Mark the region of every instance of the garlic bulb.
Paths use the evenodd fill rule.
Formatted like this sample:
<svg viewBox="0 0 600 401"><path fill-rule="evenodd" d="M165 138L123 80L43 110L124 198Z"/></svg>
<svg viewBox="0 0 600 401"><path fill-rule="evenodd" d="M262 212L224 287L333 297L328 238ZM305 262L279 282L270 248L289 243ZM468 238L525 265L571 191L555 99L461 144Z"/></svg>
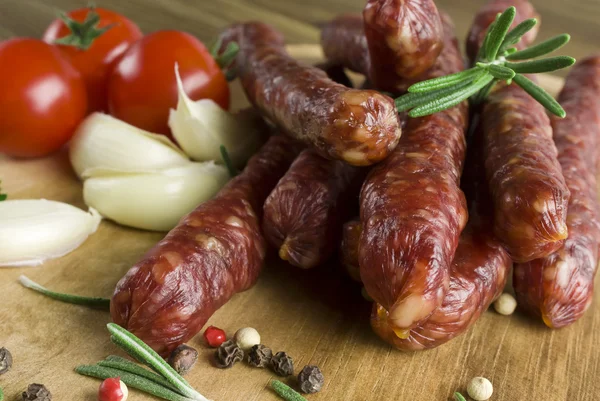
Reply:
<svg viewBox="0 0 600 401"><path fill-rule="evenodd" d="M78 177L83 178L84 172L97 168L109 168L124 172L150 172L165 168L180 166L189 162L189 158L165 136L153 134L140 129L108 115L96 112L91 114L80 124L70 144L70 157L71 163Z"/></svg>
<svg viewBox="0 0 600 401"><path fill-rule="evenodd" d="M230 178L226 168L213 162L195 163L189 162L185 165L148 173L120 173L106 174L106 170L98 169L87 170L88 177L84 182L84 199L86 204L97 209L100 214L107 218L124 225L147 230L166 231L174 228L181 218L203 202L213 197Z"/></svg>
<svg viewBox="0 0 600 401"><path fill-rule="evenodd" d="M65 203L41 199L34 200L9 200L0 202L0 260L0 266L31 266L38 265L48 259L60 257L72 251L85 241L88 236L95 232L101 220L100 215L92 208L87 212Z"/></svg>
<svg viewBox="0 0 600 401"><path fill-rule="evenodd" d="M169 126L174 137L186 154L196 161L203 161L214 160L218 162L222 160L220 150L220 145L224 145L235 167L242 167L253 153L258 149L265 139L265 126L260 117L254 112L250 110L236 114L232 114L222 109L213 101L209 99L202 99L195 102L188 97L184 90L176 64L175 71L178 87L178 102L176 110L170 109Z"/></svg>

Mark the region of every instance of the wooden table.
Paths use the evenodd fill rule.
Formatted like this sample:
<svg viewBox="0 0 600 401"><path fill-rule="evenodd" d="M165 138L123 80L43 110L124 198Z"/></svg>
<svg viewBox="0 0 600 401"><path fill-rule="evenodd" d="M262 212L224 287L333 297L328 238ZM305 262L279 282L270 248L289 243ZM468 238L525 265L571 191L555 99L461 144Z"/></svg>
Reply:
<svg viewBox="0 0 600 401"><path fill-rule="evenodd" d="M359 286L349 281L334 265L307 272L284 266L271 257L257 286L235 297L208 322L223 328L231 335L240 327L253 326L262 334L263 342L277 351L284 350L294 357L297 372L307 363L322 367L327 382L321 393L306 397L310 400L351 401L427 401L448 400L454 391L465 391L466 384L474 376L487 376L495 386L494 401L549 400L592 401L600 398L600 296L587 315L570 327L555 332L520 314L504 317L490 311L484 314L473 329L443 347L426 352L402 353L394 350L378 339L370 330L368 320L370 305L361 298ZM0 387L4 388L7 401L11 401L32 382L45 383L54 394L54 400L95 400L98 381L76 375L72 370L77 364L93 363L118 350L109 342L105 324L110 321L107 313L64 304L44 298L17 285L18 275L24 274L53 289L86 295L109 296L117 281L162 234L124 228L105 221L90 239L70 255L30 269L0 269L0 345L11 349L15 362L14 369L0 377ZM261 18L282 27L293 42L316 41L317 31L313 23L331 17L333 10L358 9L359 2L354 0L347 7L314 0L298 5L270 0L228 0L215 4L208 0L195 3L169 0L114 2L114 7L136 19L146 31L176 27L190 31L207 40L228 21L239 18ZM14 198L46 198L64 201L83 208L81 185L75 177L63 152L47 158L30 161L12 160L0 157L0 174L4 190ZM214 401L259 401L279 399L266 387L273 373L239 364L229 370L218 370L209 363L213 351L204 346L200 335L189 343L200 350L200 360L189 376L190 383ZM0 35L39 35L50 18L52 7L40 1L0 0ZM295 48L295 55L315 56L314 47ZM463 22L469 19L466 10L452 10ZM152 400L135 391L130 400ZM74 1L56 1L58 7L70 8ZM580 50L585 52L585 40L581 40ZM564 8L567 15L572 11L573 5Z"/></svg>

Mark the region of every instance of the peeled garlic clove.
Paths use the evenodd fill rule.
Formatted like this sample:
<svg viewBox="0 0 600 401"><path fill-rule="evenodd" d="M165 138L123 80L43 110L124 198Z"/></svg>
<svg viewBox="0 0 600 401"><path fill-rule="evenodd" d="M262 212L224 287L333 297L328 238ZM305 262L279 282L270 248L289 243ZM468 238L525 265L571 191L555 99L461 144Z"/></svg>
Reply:
<svg viewBox="0 0 600 401"><path fill-rule="evenodd" d="M226 168L213 162L195 163L190 162L186 165L151 173L121 173L117 175L98 175L85 179L83 193L86 204L97 209L101 215L120 224L142 229L158 231L167 231L173 228L183 216L190 212L201 203L213 197L230 178Z"/></svg>
<svg viewBox="0 0 600 401"><path fill-rule="evenodd" d="M80 124L70 144L70 157L71 163L78 177L82 178L84 171L96 168L107 168L127 172L149 172L183 165L189 162L189 158L171 141L167 137L147 132L108 115L96 112L91 114Z"/></svg>
<svg viewBox="0 0 600 401"><path fill-rule="evenodd" d="M60 257L72 251L85 241L88 236L95 232L101 220L101 216L92 208L87 212L65 203L40 199L34 200L9 200L0 202L0 260L0 266L31 266L38 265L48 259Z"/></svg>
<svg viewBox="0 0 600 401"><path fill-rule="evenodd" d="M178 87L178 102L176 110L170 109L169 126L174 137L183 149L193 160L200 161L214 160L218 162L222 160L220 149L221 145L225 146L233 164L237 167L242 167L248 159L263 144L265 126L260 117L254 112L248 111L236 114L232 114L224 110L213 101L209 99L202 99L195 102L190 99L185 92L176 66L175 70Z"/></svg>

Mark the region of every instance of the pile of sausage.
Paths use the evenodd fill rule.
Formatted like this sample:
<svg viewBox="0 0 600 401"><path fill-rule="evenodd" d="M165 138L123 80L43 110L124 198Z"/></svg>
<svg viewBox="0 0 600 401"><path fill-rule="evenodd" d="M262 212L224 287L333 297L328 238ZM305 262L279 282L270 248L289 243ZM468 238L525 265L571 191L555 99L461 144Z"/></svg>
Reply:
<svg viewBox="0 0 600 401"><path fill-rule="evenodd" d="M559 99L567 113L567 119L548 118L544 108L516 85L497 85L481 107L469 111L468 103L416 120L397 113L392 96L402 95L412 83L461 71L466 68L450 18L436 8L433 0L369 0L362 15L343 15L324 25L321 42L328 63L322 68L303 64L286 53L282 35L267 24L256 22L234 24L222 34L223 46L234 40L240 47L234 66L248 99L274 126L271 138L244 168L215 198L199 206L136 264L118 284L111 303L112 319L134 333L163 355L199 332L210 316L236 293L253 285L262 267L268 243L289 263L307 270L323 264L336 255L354 279L361 281L374 302L371 324L376 334L399 349L412 350L437 347L467 330L503 290L514 261L514 288L522 308L541 317L548 326L558 328L576 321L590 305L600 242L600 210L596 194L596 174L600 160L600 56L590 57L573 68ZM492 0L477 12L467 40L467 52L472 63L490 23L511 4L518 8L515 24L538 15L527 0ZM368 89L353 89L341 69L346 68L366 75ZM530 44L538 31L529 31L520 45Z"/></svg>

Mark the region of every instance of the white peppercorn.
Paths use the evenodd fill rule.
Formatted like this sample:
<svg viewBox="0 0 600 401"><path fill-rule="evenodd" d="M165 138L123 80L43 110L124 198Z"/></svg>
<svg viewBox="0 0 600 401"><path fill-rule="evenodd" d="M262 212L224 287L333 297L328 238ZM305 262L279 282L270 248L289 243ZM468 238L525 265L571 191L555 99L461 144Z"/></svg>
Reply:
<svg viewBox="0 0 600 401"><path fill-rule="evenodd" d="M488 379L481 377L474 377L470 382L467 388L467 393L473 400L478 401L486 401L492 396L493 392L493 388L492 384Z"/></svg>

